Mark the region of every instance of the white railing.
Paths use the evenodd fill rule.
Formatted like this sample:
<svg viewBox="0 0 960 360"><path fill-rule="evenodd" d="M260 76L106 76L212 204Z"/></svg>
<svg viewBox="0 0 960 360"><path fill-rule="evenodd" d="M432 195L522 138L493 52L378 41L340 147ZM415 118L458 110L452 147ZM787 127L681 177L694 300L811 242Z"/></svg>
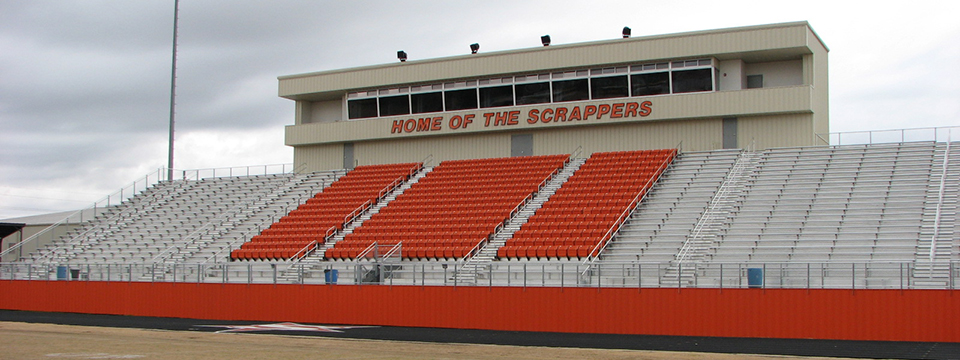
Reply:
<svg viewBox="0 0 960 360"><path fill-rule="evenodd" d="M430 286L474 286L633 288L722 288L799 289L934 289L955 290L960 276L960 261L950 262L949 275L941 284L932 286L913 276L919 265L909 262L753 263L705 263L691 277L691 281L670 281L664 278L672 265L668 263L610 262L591 264L586 276L581 276L587 266L575 261L553 262L500 261L491 263L480 272L477 280L467 283L459 282L454 275L463 264L459 261L392 261L387 264L370 261L333 261L298 267L296 278L283 278L281 266L289 263L249 261L214 264L183 263L160 266L153 264L54 264L34 265L22 263L0 263L0 281L34 280L89 281L220 283L256 283L325 284L325 272L336 269L340 272L360 274L381 265L379 280L358 282L358 278L348 276L340 277L340 284ZM387 253L396 251L394 244Z"/></svg>
<svg viewBox="0 0 960 360"><path fill-rule="evenodd" d="M898 129L843 132L835 132L827 134L816 134L821 141L827 142L827 145L854 145L904 142L933 141L946 142L951 141L951 132L960 130L960 126L954 126L950 127L933 127Z"/></svg>
<svg viewBox="0 0 960 360"><path fill-rule="evenodd" d="M933 262L936 255L936 251L940 228L942 213L942 209L944 201L944 195L946 184L946 179L948 175L948 167L950 152L950 142L946 142L946 146L942 166L942 172L939 185L937 202L933 232L931 239L929 254L929 261Z"/></svg>
<svg viewBox="0 0 960 360"><path fill-rule="evenodd" d="M178 179L197 180L208 178L212 178L242 176L266 175L290 173L294 171L294 167L292 163L286 163L284 164L275 164L248 166L213 168L191 169L187 170L173 169L174 174L180 174L174 177Z"/></svg>

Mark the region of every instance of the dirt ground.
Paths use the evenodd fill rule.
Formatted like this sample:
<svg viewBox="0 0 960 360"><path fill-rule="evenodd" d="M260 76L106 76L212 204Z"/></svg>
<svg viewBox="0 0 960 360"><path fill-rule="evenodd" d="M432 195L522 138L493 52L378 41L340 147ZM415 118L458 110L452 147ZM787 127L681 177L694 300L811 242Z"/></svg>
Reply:
<svg viewBox="0 0 960 360"><path fill-rule="evenodd" d="M714 359L826 359L822 358L761 355L693 353L650 351L534 347L364 340L272 335L153 330L0 322L0 359L232 359L500 359L640 359L663 360Z"/></svg>

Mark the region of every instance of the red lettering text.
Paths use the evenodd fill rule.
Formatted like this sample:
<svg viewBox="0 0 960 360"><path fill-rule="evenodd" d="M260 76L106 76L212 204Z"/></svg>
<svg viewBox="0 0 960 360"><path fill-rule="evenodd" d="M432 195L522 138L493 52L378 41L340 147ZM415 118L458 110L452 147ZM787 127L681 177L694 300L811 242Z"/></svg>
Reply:
<svg viewBox="0 0 960 360"><path fill-rule="evenodd" d="M624 117L636 117L637 115L637 109L639 105L638 103L634 102L629 102L631 103L626 103L626 108L624 111Z"/></svg>
<svg viewBox="0 0 960 360"><path fill-rule="evenodd" d="M558 108L556 108L555 111L554 122L561 121L565 122L566 120L567 122L566 115L567 109L562 107Z"/></svg>
<svg viewBox="0 0 960 360"><path fill-rule="evenodd" d="M534 124L538 122L539 118L539 110L535 109L531 109L528 113L528 117L527 120L528 124Z"/></svg>
<svg viewBox="0 0 960 360"><path fill-rule="evenodd" d="M553 109L549 108L542 110L541 118L541 122L545 123L549 123L552 119L552 115L554 111ZM550 117L547 117L549 113Z"/></svg>
<svg viewBox="0 0 960 360"><path fill-rule="evenodd" d="M650 115L652 111L651 107L653 103L649 101L645 101L640 104L640 116L643 117Z"/></svg>
<svg viewBox="0 0 960 360"><path fill-rule="evenodd" d="M507 121L507 125L517 125L520 112L518 111L510 111L509 114Z"/></svg>
<svg viewBox="0 0 960 360"><path fill-rule="evenodd" d="M622 103L617 103L612 105L611 118L621 118L623 114L623 108L624 104Z"/></svg>
<svg viewBox="0 0 960 360"><path fill-rule="evenodd" d="M598 106L598 111L597 118L599 119L603 117L603 115L610 113L610 109L611 109L610 105L604 104L602 104Z"/></svg>
<svg viewBox="0 0 960 360"><path fill-rule="evenodd" d="M584 111L583 114L584 120L588 120L590 116L596 114L597 112L597 107L594 105L588 105L584 107Z"/></svg>
<svg viewBox="0 0 960 360"><path fill-rule="evenodd" d="M404 123L404 132L412 132L416 130L417 126L417 121L414 119L407 119Z"/></svg>
<svg viewBox="0 0 960 360"><path fill-rule="evenodd" d="M391 129L391 134L400 133L402 132L403 128L403 120L401 119L396 119L398 120L394 120L393 125Z"/></svg>

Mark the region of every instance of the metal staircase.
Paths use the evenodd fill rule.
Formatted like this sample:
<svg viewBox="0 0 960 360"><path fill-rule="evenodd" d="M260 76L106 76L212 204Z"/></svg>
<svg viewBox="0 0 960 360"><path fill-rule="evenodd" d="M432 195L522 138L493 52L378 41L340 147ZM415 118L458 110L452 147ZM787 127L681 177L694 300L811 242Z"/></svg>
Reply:
<svg viewBox="0 0 960 360"><path fill-rule="evenodd" d="M459 283L475 283L480 279L486 276L485 269L497 257L497 252L529 219L585 162L586 158L573 158L552 178L544 186L533 198L518 211L517 215L507 221L499 232L475 255L466 261L450 279Z"/></svg>
<svg viewBox="0 0 960 360"><path fill-rule="evenodd" d="M936 149L925 201L921 228L913 274L913 286L918 287L943 288L950 285L951 270L950 262L953 257L953 247L958 235L955 230L957 225L956 216L958 206L960 171L960 147L954 146L947 142Z"/></svg>
<svg viewBox="0 0 960 360"><path fill-rule="evenodd" d="M754 171L758 162L759 154L753 151L743 150L738 156L736 161L707 207L689 234L675 257L671 262L661 278L661 284L688 285L693 283L696 272L706 253L720 243L718 235L725 224L743 189L745 181Z"/></svg>

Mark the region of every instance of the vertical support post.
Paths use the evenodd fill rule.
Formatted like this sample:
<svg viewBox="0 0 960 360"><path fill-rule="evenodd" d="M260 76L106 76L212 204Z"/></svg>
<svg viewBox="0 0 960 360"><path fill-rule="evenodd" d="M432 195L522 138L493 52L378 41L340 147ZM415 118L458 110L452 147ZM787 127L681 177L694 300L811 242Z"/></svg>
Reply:
<svg viewBox="0 0 960 360"><path fill-rule="evenodd" d="M765 262L762 266L761 287L764 289L766 289L766 273L767 275L766 268L766 264Z"/></svg>

